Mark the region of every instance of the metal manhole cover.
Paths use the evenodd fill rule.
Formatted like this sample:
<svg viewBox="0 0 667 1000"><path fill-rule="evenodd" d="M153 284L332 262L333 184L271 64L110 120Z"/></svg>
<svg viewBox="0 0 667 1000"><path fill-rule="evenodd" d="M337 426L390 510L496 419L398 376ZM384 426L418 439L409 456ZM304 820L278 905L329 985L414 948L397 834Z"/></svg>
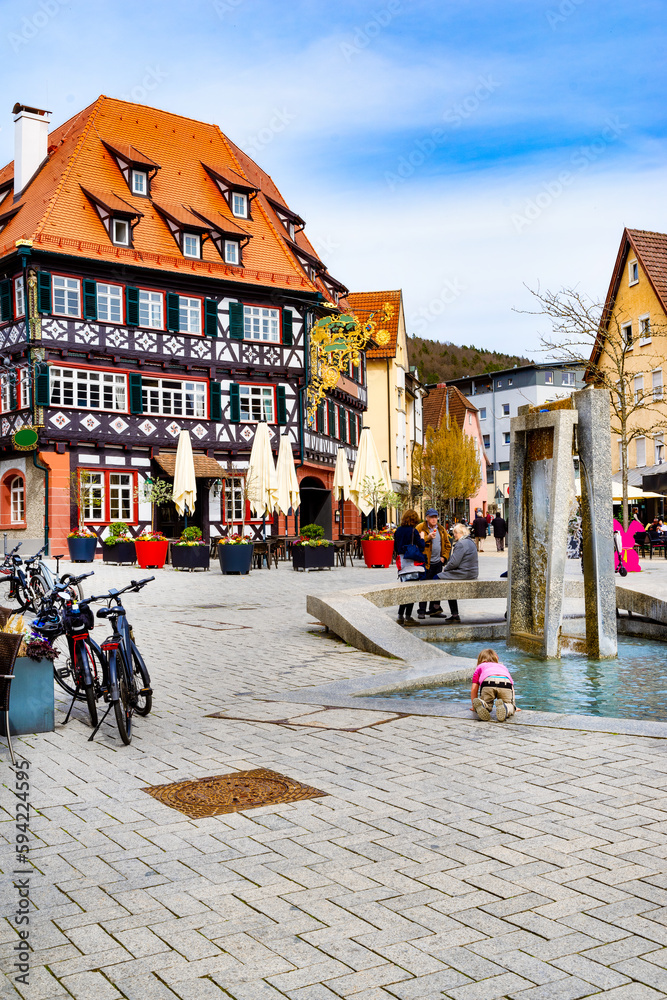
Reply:
<svg viewBox="0 0 667 1000"><path fill-rule="evenodd" d="M252 770L144 788L144 791L171 808L177 809L194 819L215 816L267 805L282 804L329 794L270 770L261 768Z"/></svg>

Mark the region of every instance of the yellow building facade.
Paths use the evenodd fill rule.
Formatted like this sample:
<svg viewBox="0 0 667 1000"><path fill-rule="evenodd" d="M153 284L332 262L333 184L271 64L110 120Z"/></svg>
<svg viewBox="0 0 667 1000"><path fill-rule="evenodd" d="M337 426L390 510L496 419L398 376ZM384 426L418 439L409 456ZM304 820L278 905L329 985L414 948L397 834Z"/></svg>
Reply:
<svg viewBox="0 0 667 1000"><path fill-rule="evenodd" d="M667 406L665 402L664 386L667 369L667 234L625 229L605 304L603 329L591 359L590 377L595 379L595 368L604 369L606 378L614 383L618 382L618 353L621 349L626 377L626 393L634 410L628 417L628 430L642 432L628 441L628 471L631 484L641 486L641 476L665 461L664 443L667 430ZM612 445L612 474L617 481L622 471L621 458L621 437L615 434ZM612 427L617 423L612 410Z"/></svg>
<svg viewBox="0 0 667 1000"><path fill-rule="evenodd" d="M363 422L370 427L381 459L394 490L400 492L406 489L410 480L413 447L415 443L422 444L422 429L421 404L423 393L416 374L410 371L402 292L398 290L387 291L350 293L348 299L352 313L364 324L373 313L378 313L386 302L394 308L390 320L381 324L382 329L386 329L391 337L385 346L369 346L365 351L368 407Z"/></svg>

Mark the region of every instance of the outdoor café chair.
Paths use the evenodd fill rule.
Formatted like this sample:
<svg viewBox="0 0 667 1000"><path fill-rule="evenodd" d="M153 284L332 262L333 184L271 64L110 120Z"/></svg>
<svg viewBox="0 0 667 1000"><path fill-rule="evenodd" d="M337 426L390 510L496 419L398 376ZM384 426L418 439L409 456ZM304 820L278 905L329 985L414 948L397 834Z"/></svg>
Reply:
<svg viewBox="0 0 667 1000"><path fill-rule="evenodd" d="M16 767L16 761L11 741L9 714L9 709L11 682L14 678L13 669L22 640L24 636L8 633L0 633L0 712L4 713L5 733L12 763Z"/></svg>

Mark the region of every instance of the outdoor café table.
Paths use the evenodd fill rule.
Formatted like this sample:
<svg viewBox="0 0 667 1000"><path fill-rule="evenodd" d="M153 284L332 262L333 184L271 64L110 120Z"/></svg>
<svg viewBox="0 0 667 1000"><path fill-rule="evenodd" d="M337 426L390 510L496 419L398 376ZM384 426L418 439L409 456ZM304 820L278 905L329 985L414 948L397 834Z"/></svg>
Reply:
<svg viewBox="0 0 667 1000"><path fill-rule="evenodd" d="M347 538L343 537L333 542L336 552L336 556L338 565L346 566L348 557L349 557L351 566L353 566L353 552L356 542L354 538Z"/></svg>

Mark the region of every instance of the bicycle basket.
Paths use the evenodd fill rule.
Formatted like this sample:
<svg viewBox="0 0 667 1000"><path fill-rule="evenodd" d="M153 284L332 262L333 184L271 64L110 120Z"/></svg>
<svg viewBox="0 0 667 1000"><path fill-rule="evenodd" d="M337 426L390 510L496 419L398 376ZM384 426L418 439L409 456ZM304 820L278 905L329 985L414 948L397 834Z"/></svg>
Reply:
<svg viewBox="0 0 667 1000"><path fill-rule="evenodd" d="M65 619L65 628L68 635L72 635L92 630L94 626L94 616L88 604L81 607L76 607L76 610L72 609L67 611Z"/></svg>

